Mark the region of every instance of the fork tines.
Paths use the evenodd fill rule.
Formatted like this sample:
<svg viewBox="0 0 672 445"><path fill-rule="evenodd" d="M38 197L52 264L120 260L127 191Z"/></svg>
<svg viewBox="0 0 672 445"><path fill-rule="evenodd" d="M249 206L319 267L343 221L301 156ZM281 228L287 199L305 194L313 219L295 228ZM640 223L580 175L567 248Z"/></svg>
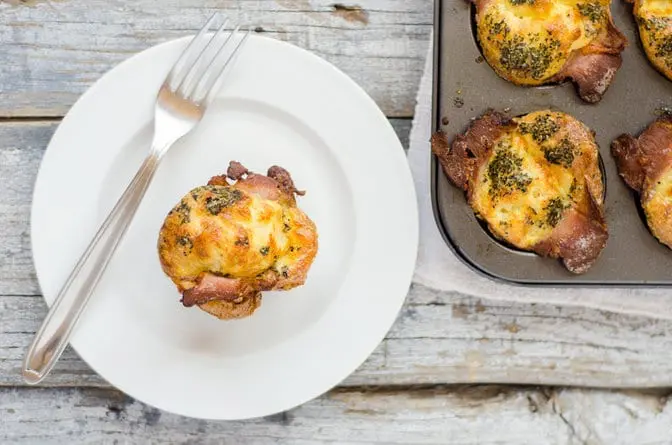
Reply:
<svg viewBox="0 0 672 445"><path fill-rule="evenodd" d="M239 24L230 31L226 30L229 23L228 18L222 18L220 13L214 13L187 46L169 74L166 81L171 91L175 92L186 99L197 104L209 100L210 93L215 90L230 64L250 35L251 27L241 33ZM213 34L209 35L210 29L219 18L221 23Z"/></svg>

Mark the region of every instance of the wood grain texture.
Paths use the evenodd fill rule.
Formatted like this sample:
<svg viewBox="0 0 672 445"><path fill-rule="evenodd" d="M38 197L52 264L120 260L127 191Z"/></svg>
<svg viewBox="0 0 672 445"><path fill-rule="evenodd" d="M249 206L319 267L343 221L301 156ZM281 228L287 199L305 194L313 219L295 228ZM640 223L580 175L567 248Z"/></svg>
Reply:
<svg viewBox="0 0 672 445"><path fill-rule="evenodd" d="M65 1L0 2L0 46L3 50L3 67L0 71L0 116L62 116L82 92L113 66L134 54L163 41L195 33L214 10L224 11L234 19L251 21L261 33L292 43L309 50L333 63L349 75L369 93L388 116L412 117L417 88L421 76L432 24L432 0L359 0L354 3L343 4L332 0L162 0L159 8L156 0L116 1L102 0L69 0Z"/></svg>
<svg viewBox="0 0 672 445"><path fill-rule="evenodd" d="M340 389L288 412L250 421L218 422L184 418L160 411L133 400L114 390L86 389L0 389L0 435L5 443L23 442L45 444L60 444L74 439L77 443L230 444L236 445L289 443L296 445L323 443L356 444L423 444L482 445L507 444L564 445L640 445L669 444L672 436L672 405L666 392L639 394L628 392L591 391L482 386L478 387L452 387L405 391L387 390L368 391Z"/></svg>
<svg viewBox="0 0 672 445"><path fill-rule="evenodd" d="M398 320L384 341L361 368L344 382L345 386L375 385L439 384L461 382L522 383L533 384L565 384L610 387L672 386L672 322L612 314L594 310L536 305L510 304L480 300L470 296L436 291L414 284ZM29 216L32 187L43 151L56 127L56 122L12 122L0 124L0 175L5 185L0 194L0 227L3 245L0 251L0 386L21 385L20 366L25 349L46 313L46 306L40 296L31 260L29 230ZM69 350L43 385L48 386L108 386ZM392 120L393 125L404 141L409 129L409 120Z"/></svg>
<svg viewBox="0 0 672 445"><path fill-rule="evenodd" d="M56 127L56 122L18 122L0 124L0 176L3 186L0 190L0 236L3 241L0 247L0 294L37 294L39 290L33 268L31 254L29 227L30 210L32 199L32 189L43 152Z"/></svg>
<svg viewBox="0 0 672 445"><path fill-rule="evenodd" d="M532 307L518 304L506 305L414 286L396 324L385 339L362 366L343 382L342 386L436 384L481 382L562 385L581 385L599 387L653 387L672 386L672 362L668 353L672 346L671 323L578 309L547 307ZM25 349L46 312L46 307L40 296L1 296L0 304L0 386L21 385L20 366ZM69 350L42 386L108 386Z"/></svg>

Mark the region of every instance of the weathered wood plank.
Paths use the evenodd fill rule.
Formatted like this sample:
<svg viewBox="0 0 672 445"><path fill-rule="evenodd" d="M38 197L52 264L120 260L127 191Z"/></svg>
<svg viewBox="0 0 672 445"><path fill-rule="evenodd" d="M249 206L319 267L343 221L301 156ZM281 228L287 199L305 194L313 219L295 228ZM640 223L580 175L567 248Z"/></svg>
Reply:
<svg viewBox="0 0 672 445"><path fill-rule="evenodd" d="M288 412L265 418L246 421L220 422L189 419L156 410L112 390L76 389L63 390L45 389L0 389L0 438L3 443L21 442L47 444L64 443L65 437L76 438L77 443L126 443L273 444L280 443L305 444L326 443L491 445L496 444L574 445L579 444L638 445L669 444L672 436L672 407L665 393L639 394L624 392L486 387L454 387L407 391L381 391L337 390Z"/></svg>
<svg viewBox="0 0 672 445"><path fill-rule="evenodd" d="M0 180L3 186L0 192L0 235L2 242L0 249L0 294L35 294L39 291L32 263L29 228L30 209L34 182L43 152L56 127L56 122L18 122L0 124Z"/></svg>
<svg viewBox="0 0 672 445"><path fill-rule="evenodd" d="M110 68L135 53L161 42L196 32L211 13L218 9L232 16L255 24L259 31L307 49L333 63L347 73L371 95L388 116L411 117L431 31L433 2L429 0L358 0L347 8L331 0L162 0L159 7L155 0L118 1L96 0L69 0L64 2L28 1L0 2L0 46L3 50L3 67L0 72L0 116L62 116L82 92Z"/></svg>
<svg viewBox="0 0 672 445"><path fill-rule="evenodd" d="M414 285L402 314L387 338L361 368L345 381L345 385L435 384L461 382L511 382L537 384L565 384L599 386L672 386L672 359L669 354L672 344L672 322L654 321L645 318L616 315L593 310L489 302L464 295L438 292ZM21 385L19 370L23 354L47 309L41 298L31 262L29 235L29 210L32 185L42 153L57 124L53 122L12 122L0 124L0 176L4 185L0 195L0 236L3 240L0 256L0 314L0 386ZM44 384L48 386L107 386L104 382L69 351ZM402 139L406 139L410 124L408 120L392 120Z"/></svg>
<svg viewBox="0 0 672 445"><path fill-rule="evenodd" d="M473 382L595 386L600 387L655 387L672 386L672 361L668 353L672 346L672 323L612 314L591 310L495 303L467 296L438 292L414 285L399 319L384 341L358 370L343 382L343 386L463 383ZM46 306L39 296L1 296L0 301L0 386L21 385L21 361L34 332L46 313ZM96 375L72 353L68 351L43 386L108 386Z"/></svg>

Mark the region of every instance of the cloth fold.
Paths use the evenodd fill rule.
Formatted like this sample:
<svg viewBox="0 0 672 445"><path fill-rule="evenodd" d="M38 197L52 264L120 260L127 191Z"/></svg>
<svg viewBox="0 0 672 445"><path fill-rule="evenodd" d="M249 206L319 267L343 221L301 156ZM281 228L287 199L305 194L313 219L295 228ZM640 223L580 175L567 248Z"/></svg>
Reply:
<svg viewBox="0 0 672 445"><path fill-rule="evenodd" d="M540 303L557 305L586 307L613 312L672 320L672 290L660 288L533 288L505 284L492 280L473 271L460 260L445 243L434 220L431 201L430 180L430 146L432 106L432 44L430 43L416 101L415 115L411 131L408 157L416 188L420 219L420 245L414 280L415 282L438 290L453 291L485 299L529 303Z"/></svg>

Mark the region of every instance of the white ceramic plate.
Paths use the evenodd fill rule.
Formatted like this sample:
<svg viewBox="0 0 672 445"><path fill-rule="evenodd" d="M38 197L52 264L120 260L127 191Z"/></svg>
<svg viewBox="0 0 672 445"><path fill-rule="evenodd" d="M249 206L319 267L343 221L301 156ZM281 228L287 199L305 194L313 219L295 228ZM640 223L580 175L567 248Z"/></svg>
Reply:
<svg viewBox="0 0 672 445"><path fill-rule="evenodd" d="M166 155L134 220L81 319L71 343L82 358L107 381L133 397L164 410L192 417L215 419L238 419L263 416L290 409L327 391L353 372L377 346L394 322L409 288L417 252L418 220L414 188L404 152L390 124L372 100L346 75L316 56L278 40L252 36L218 96L196 131L176 144ZM298 188L308 190L298 203L316 223L320 239L319 251L305 286L285 293L265 293L261 308L249 319L222 322L198 309L182 307L176 289L160 269L156 246L159 229L168 211L190 189L225 171L230 160L238 160L252 170L263 173L274 163L285 167L293 176ZM52 303L74 263L141 163L151 141L154 94L189 38L160 44L127 60L106 74L75 103L52 139L41 164L34 192L31 233L36 274L48 305Z"/></svg>

